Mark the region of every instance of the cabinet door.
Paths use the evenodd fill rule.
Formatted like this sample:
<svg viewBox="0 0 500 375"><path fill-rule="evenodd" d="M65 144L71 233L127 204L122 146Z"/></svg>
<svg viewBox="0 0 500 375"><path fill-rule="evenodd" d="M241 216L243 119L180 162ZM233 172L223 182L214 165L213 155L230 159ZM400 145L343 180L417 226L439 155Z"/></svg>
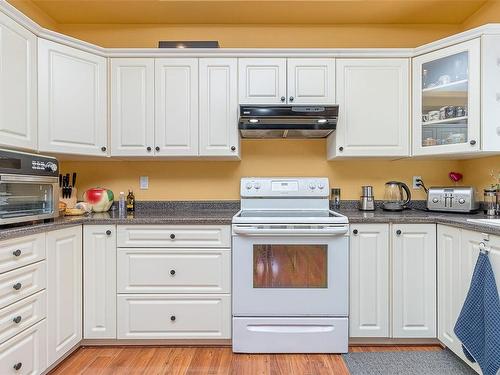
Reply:
<svg viewBox="0 0 500 375"><path fill-rule="evenodd" d="M457 228L440 225L438 225L438 298L438 337L441 342L452 350L461 350L461 344L453 331L459 313L463 303L462 294L460 286L461 272L461 230Z"/></svg>
<svg viewBox="0 0 500 375"><path fill-rule="evenodd" d="M413 99L413 154L418 155L465 153L477 152L481 149L480 128L481 122L480 99L480 38L462 43L413 58ZM430 131L434 132L436 136L430 136ZM440 131L443 127L449 130Z"/></svg>
<svg viewBox="0 0 500 375"><path fill-rule="evenodd" d="M200 114L199 118L200 146L200 155L205 156L239 156L238 108L237 95L237 58L203 58L199 60L200 96Z"/></svg>
<svg viewBox="0 0 500 375"><path fill-rule="evenodd" d="M410 105L409 76L409 59L337 59L337 101L339 105L339 115L337 129L328 139L328 155L330 159L336 157L376 156L409 156Z"/></svg>
<svg viewBox="0 0 500 375"><path fill-rule="evenodd" d="M115 226L109 225L85 225L83 232L84 259L83 257L84 303L83 323L84 327L84 338L89 339L112 339L116 338L116 230Z"/></svg>
<svg viewBox="0 0 500 375"><path fill-rule="evenodd" d="M154 155L154 58L117 58L111 60L111 155L128 156L144 155Z"/></svg>
<svg viewBox="0 0 500 375"><path fill-rule="evenodd" d="M286 97L287 92L286 85L287 74L286 73L286 58L239 58L239 104L285 104L287 100Z"/></svg>
<svg viewBox="0 0 500 375"><path fill-rule="evenodd" d="M155 148L155 155L174 156L193 156L198 155L198 59L165 58L155 60Z"/></svg>
<svg viewBox="0 0 500 375"><path fill-rule="evenodd" d="M287 68L288 100L289 104L335 104L335 58L291 58L287 60Z"/></svg>
<svg viewBox="0 0 500 375"><path fill-rule="evenodd" d="M38 61L39 151L84 155L107 156L107 62L106 58L39 38L38 43Z"/></svg>
<svg viewBox="0 0 500 375"><path fill-rule="evenodd" d="M47 288L48 304L47 322L48 326L47 353L49 367L81 341L82 337L82 226L77 226L47 233L47 246L48 284Z"/></svg>
<svg viewBox="0 0 500 375"><path fill-rule="evenodd" d="M389 337L389 309L390 305L389 290L389 224L352 224L350 242L350 296L349 331L350 337Z"/></svg>
<svg viewBox="0 0 500 375"><path fill-rule="evenodd" d="M0 145L11 148L19 148L31 150L37 150L37 100L36 47L37 41L36 36L21 26L4 14L0 13Z"/></svg>
<svg viewBox="0 0 500 375"><path fill-rule="evenodd" d="M436 338L436 224L399 224L392 227L393 245L393 338Z"/></svg>

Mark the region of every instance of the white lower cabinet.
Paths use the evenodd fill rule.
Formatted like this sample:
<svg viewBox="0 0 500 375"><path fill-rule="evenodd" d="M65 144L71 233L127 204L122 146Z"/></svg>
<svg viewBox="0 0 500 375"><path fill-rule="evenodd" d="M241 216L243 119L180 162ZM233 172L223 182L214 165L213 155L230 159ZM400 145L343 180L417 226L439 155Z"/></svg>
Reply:
<svg viewBox="0 0 500 375"><path fill-rule="evenodd" d="M46 238L48 273L48 283L47 287L48 305L47 324L48 328L47 349L48 366L50 366L80 342L82 338L82 226L77 226L48 232Z"/></svg>
<svg viewBox="0 0 500 375"><path fill-rule="evenodd" d="M350 337L390 337L389 320L390 313L389 284L389 224L352 224L350 242L350 298L349 331Z"/></svg>
<svg viewBox="0 0 500 375"><path fill-rule="evenodd" d="M393 239L393 338L431 338L436 337L436 224L399 224L392 227Z"/></svg>
<svg viewBox="0 0 500 375"><path fill-rule="evenodd" d="M84 310L83 312L84 338L89 339L112 339L116 338L116 229L114 225L85 225L83 229L83 280L84 284L83 305Z"/></svg>
<svg viewBox="0 0 500 375"><path fill-rule="evenodd" d="M349 315L350 337L407 338L436 338L436 224L351 224L350 251L350 311Z"/></svg>
<svg viewBox="0 0 500 375"><path fill-rule="evenodd" d="M46 324L46 320L44 320L19 334L11 339L0 345L0 374L22 374L37 375L43 373L47 367L47 350L46 341L47 335Z"/></svg>
<svg viewBox="0 0 500 375"><path fill-rule="evenodd" d="M231 339L231 239L229 226L215 225L118 225L117 230L117 339Z"/></svg>
<svg viewBox="0 0 500 375"><path fill-rule="evenodd" d="M118 339L229 339L231 334L231 295L172 294L168 295L145 294L147 295L118 295Z"/></svg>
<svg viewBox="0 0 500 375"><path fill-rule="evenodd" d="M460 340L455 335L453 330L470 287L471 280L479 253L479 244L484 243L489 250L488 256L496 279L497 288L500 288L500 237L438 224L438 337L440 341L480 374L480 369L476 363L472 363L465 357Z"/></svg>

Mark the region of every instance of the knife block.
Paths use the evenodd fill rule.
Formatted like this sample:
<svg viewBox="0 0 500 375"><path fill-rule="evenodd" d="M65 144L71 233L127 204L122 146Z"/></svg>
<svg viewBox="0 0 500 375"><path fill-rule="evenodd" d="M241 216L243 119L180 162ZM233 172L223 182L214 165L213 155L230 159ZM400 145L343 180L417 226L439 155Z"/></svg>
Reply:
<svg viewBox="0 0 500 375"><path fill-rule="evenodd" d="M77 190L74 186L72 189L71 197L67 198L63 198L62 195L62 188L59 188L59 201L64 202L67 206L67 208L74 208L77 202Z"/></svg>

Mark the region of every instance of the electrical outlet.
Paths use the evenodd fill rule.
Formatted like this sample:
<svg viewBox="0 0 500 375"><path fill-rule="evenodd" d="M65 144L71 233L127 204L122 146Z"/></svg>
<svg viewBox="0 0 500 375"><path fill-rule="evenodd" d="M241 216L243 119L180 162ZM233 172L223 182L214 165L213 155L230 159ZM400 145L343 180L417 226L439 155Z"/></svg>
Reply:
<svg viewBox="0 0 500 375"><path fill-rule="evenodd" d="M147 190L149 187L149 180L148 176L140 176L140 189L145 190Z"/></svg>
<svg viewBox="0 0 500 375"><path fill-rule="evenodd" d="M413 189L420 189L421 187L421 186L417 184L417 180L421 180L421 176L413 176Z"/></svg>

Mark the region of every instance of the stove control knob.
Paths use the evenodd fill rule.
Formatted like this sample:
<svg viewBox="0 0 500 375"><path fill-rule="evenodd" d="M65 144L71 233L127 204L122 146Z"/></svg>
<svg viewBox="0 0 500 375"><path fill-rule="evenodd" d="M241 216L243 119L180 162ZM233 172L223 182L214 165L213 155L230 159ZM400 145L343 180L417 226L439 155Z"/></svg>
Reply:
<svg viewBox="0 0 500 375"><path fill-rule="evenodd" d="M459 201L460 204L464 204L465 203L465 199L464 198L460 198Z"/></svg>
<svg viewBox="0 0 500 375"><path fill-rule="evenodd" d="M245 186L247 190L250 190L252 187L252 183L248 182L247 182Z"/></svg>
<svg viewBox="0 0 500 375"><path fill-rule="evenodd" d="M45 170L48 172L56 172L57 170L57 165L55 163L49 162L48 162L45 167Z"/></svg>
<svg viewBox="0 0 500 375"><path fill-rule="evenodd" d="M312 190L316 189L316 184L312 183L310 183L309 186L310 189Z"/></svg>
<svg viewBox="0 0 500 375"><path fill-rule="evenodd" d="M318 189L322 190L323 188L324 190L324 185L321 183L318 184Z"/></svg>
<svg viewBox="0 0 500 375"><path fill-rule="evenodd" d="M433 198L432 201L434 203L438 203L439 199L437 198Z"/></svg>
<svg viewBox="0 0 500 375"><path fill-rule="evenodd" d="M254 188L257 189L257 190L261 188L261 184L257 182L253 184Z"/></svg>

